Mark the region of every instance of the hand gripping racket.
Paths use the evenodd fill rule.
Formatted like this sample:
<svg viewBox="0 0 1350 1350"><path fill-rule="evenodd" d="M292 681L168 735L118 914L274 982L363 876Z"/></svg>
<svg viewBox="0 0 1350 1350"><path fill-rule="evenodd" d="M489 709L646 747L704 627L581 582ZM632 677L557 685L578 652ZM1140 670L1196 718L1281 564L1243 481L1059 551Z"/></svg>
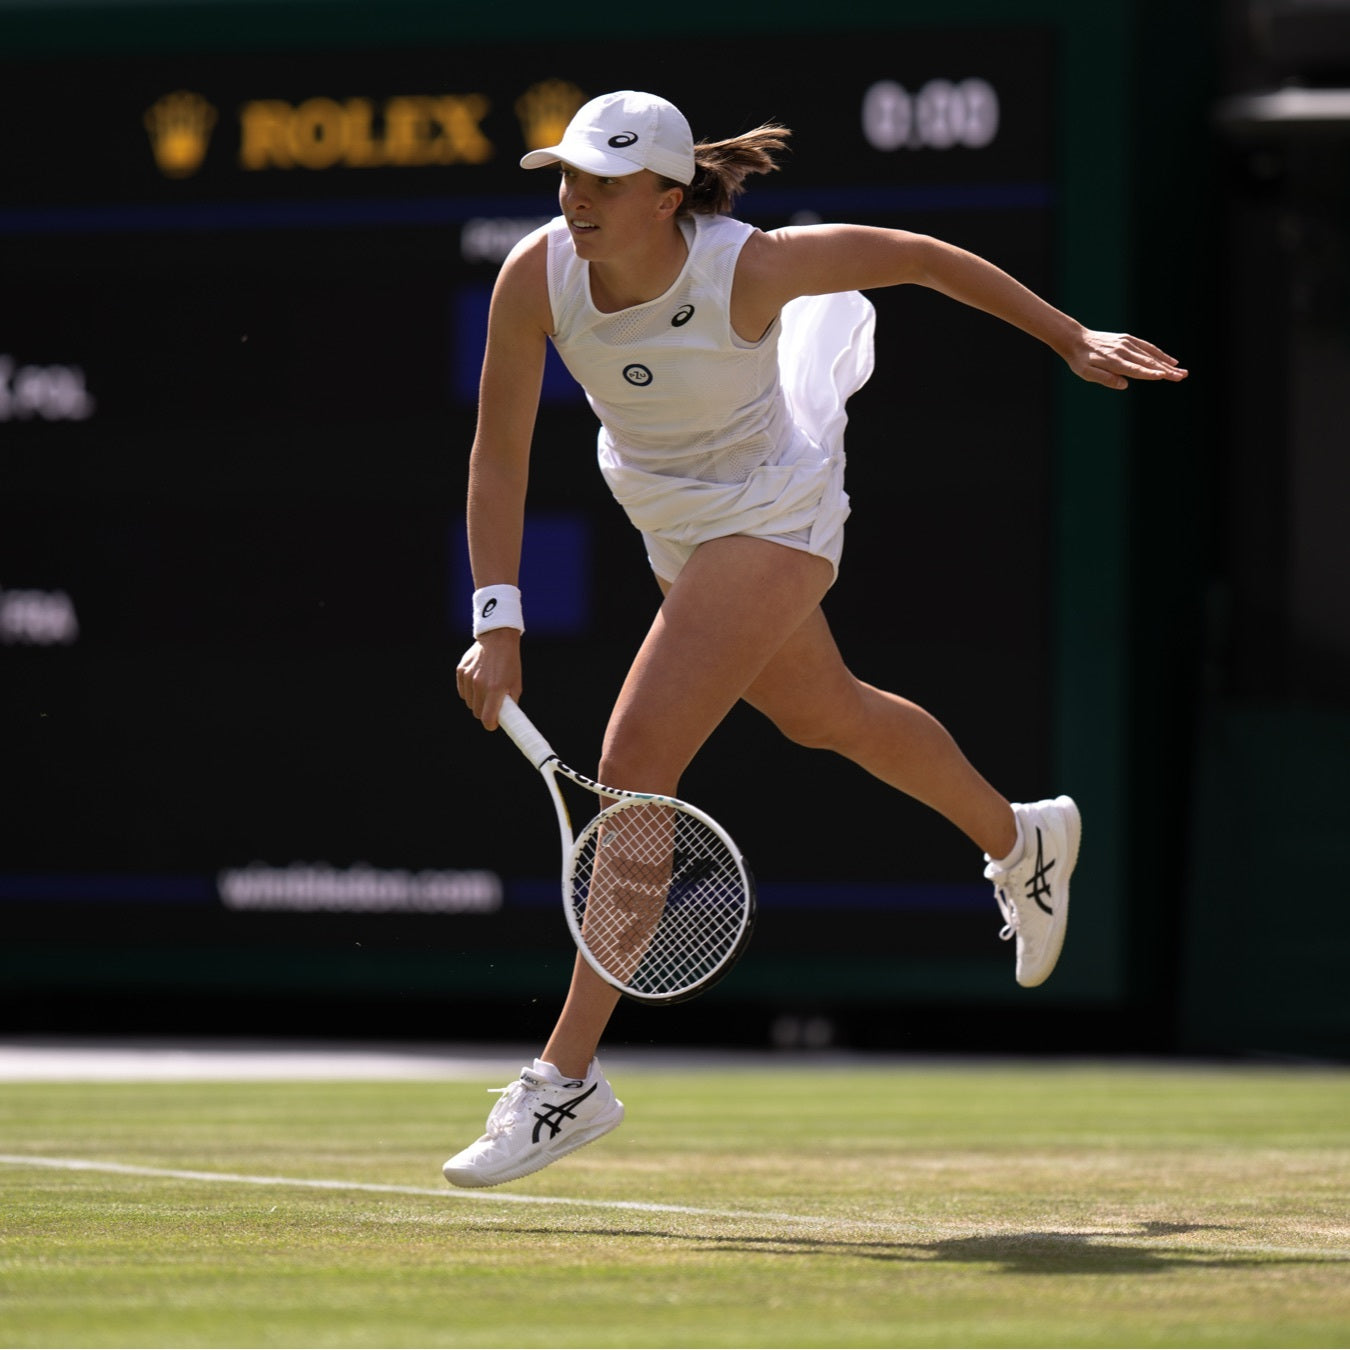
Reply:
<svg viewBox="0 0 1350 1350"><path fill-rule="evenodd" d="M728 972L749 942L756 910L754 881L735 843L719 825L700 809L675 798L605 787L567 766L509 696L498 714L501 727L546 780L555 805L562 841L562 894L565 917L580 954L602 979L632 998L649 1003L674 1003L703 993ZM560 776L608 801L574 841L570 817L558 780Z"/></svg>

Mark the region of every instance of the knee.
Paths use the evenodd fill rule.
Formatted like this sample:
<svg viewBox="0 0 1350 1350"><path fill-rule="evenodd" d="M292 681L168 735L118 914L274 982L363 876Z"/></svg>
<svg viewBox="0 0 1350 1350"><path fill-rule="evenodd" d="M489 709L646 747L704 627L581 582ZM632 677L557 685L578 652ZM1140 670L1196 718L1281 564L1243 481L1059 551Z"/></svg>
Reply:
<svg viewBox="0 0 1350 1350"><path fill-rule="evenodd" d="M853 740L854 716L850 706L842 705L802 707L798 704L779 707L767 707L761 709L781 734L795 744L810 749L846 753Z"/></svg>
<svg viewBox="0 0 1350 1350"><path fill-rule="evenodd" d="M750 700L788 740L805 748L830 751L852 759L865 752L869 738L875 738L880 732L875 720L878 691L841 668L838 678L831 678L805 685L801 682L782 683L752 691L760 696Z"/></svg>
<svg viewBox="0 0 1350 1350"><path fill-rule="evenodd" d="M631 723L609 728L597 773L600 783L634 792L649 792L671 795L677 794L680 777L687 766L687 759L681 760L674 754L671 746L656 732L643 730Z"/></svg>

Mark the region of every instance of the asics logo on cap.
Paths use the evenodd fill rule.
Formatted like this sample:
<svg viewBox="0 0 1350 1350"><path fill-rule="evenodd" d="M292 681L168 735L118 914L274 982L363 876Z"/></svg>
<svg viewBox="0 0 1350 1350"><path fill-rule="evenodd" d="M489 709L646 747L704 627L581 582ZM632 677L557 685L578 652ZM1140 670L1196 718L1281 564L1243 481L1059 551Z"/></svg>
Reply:
<svg viewBox="0 0 1350 1350"><path fill-rule="evenodd" d="M520 161L523 168L540 168L559 161L600 176L623 176L644 168L682 184L692 183L697 169L690 126L678 108L656 95L630 90L601 95L577 109L558 144L529 151Z"/></svg>

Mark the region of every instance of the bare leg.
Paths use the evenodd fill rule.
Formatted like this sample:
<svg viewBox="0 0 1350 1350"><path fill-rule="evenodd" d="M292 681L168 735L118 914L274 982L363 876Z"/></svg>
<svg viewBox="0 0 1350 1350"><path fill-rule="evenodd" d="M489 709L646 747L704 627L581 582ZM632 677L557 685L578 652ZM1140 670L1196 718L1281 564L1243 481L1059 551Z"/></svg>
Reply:
<svg viewBox="0 0 1350 1350"><path fill-rule="evenodd" d="M771 718L784 734L800 744L836 751L893 787L940 812L992 858L1003 858L1016 846L1016 824L1009 804L974 768L942 725L918 705L860 681L846 669L822 612L817 609L788 640L745 694L746 701Z"/></svg>
<svg viewBox="0 0 1350 1350"><path fill-rule="evenodd" d="M992 857L1004 857L1015 846L1016 826L1010 804L979 775L944 728L919 706L859 681L846 668L818 604L831 580L827 562L762 540L733 537L702 545L667 592L666 600L630 670L608 725L599 779L632 790L677 793L680 775L711 733L741 697L771 718L786 735L802 744L837 751L892 786L939 811ZM584 1076L619 996L578 957L567 1001L543 1056L567 1075Z"/></svg>
<svg viewBox="0 0 1350 1350"><path fill-rule="evenodd" d="M667 597L629 671L608 724L600 769L601 780L632 790L676 793L681 774L714 730L818 606L833 577L828 563L818 557L761 540L735 536L705 543L694 554L673 585L662 584Z"/></svg>
<svg viewBox="0 0 1350 1350"><path fill-rule="evenodd" d="M702 545L671 587L623 685L608 727L598 778L629 790L677 793L680 775L701 746L785 642L817 607L832 578L829 563L804 553L760 540L732 537ZM568 1076L583 1077L620 995L577 957L568 998L542 1057Z"/></svg>
<svg viewBox="0 0 1350 1350"><path fill-rule="evenodd" d="M570 990L562 1012L542 1056L545 1061L554 1065L564 1075L571 1078L584 1078L604 1031L620 997L619 992L599 977L579 954L575 961Z"/></svg>

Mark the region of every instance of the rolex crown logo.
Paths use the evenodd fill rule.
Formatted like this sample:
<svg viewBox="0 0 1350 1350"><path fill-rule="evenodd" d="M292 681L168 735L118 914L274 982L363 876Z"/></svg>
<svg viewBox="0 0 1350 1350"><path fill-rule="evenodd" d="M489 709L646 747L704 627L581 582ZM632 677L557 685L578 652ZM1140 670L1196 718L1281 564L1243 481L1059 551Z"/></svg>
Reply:
<svg viewBox="0 0 1350 1350"><path fill-rule="evenodd" d="M527 150L539 149L555 145L560 141L572 117L586 101L586 95L576 86L564 80L555 79L539 82L529 87L516 101L515 110L519 120Z"/></svg>
<svg viewBox="0 0 1350 1350"><path fill-rule="evenodd" d="M195 174L202 164L217 117L217 110L202 96L188 91L179 91L162 96L145 114L144 122L149 135L156 163L166 177L181 178Z"/></svg>

